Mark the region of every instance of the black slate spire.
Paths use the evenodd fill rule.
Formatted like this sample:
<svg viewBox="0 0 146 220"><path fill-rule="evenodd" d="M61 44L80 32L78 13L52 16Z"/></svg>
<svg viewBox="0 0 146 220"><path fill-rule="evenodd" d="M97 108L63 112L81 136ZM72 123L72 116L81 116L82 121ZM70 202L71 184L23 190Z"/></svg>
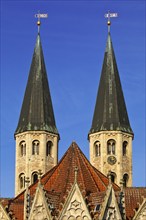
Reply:
<svg viewBox="0 0 146 220"><path fill-rule="evenodd" d="M133 134L133 132L130 125L127 112L124 98L121 84L120 80L117 66L114 52L111 39L110 33L108 33L108 37L106 47L103 64L101 75L98 92L96 102L93 119L92 124L92 126L89 133L93 133L101 131L110 131L112 130L117 131L121 131Z"/></svg>
<svg viewBox="0 0 146 220"><path fill-rule="evenodd" d="M56 127L53 109L51 98L48 81L47 76L44 59L43 52L41 44L40 34L38 32L38 34L35 47L31 65L27 84L23 102L20 116L18 125L15 134L27 131L45 131L50 132L54 134L58 134L57 128Z"/></svg>

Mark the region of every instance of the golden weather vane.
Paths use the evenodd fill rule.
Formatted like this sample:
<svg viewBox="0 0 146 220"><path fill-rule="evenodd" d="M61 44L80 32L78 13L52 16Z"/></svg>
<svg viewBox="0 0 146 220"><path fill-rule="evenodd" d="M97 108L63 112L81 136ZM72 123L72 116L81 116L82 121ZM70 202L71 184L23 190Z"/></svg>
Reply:
<svg viewBox="0 0 146 220"><path fill-rule="evenodd" d="M39 19L38 20L37 23L38 29L38 33L40 33L40 26L41 24L40 19L43 18L48 18L48 14L41 14L38 10L38 14L35 14L35 18Z"/></svg>
<svg viewBox="0 0 146 220"><path fill-rule="evenodd" d="M106 19L107 18L108 19L107 23L108 27L108 32L110 32L110 27L111 23L110 18L113 17L111 18L115 17L113 18L118 17L118 14L116 13L110 13L108 10L108 13L104 15Z"/></svg>

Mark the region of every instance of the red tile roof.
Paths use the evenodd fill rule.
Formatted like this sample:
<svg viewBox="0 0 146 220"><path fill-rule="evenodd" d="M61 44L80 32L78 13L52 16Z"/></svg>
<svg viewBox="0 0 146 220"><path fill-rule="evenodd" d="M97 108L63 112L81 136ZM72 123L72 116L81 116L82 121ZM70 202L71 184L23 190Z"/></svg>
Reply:
<svg viewBox="0 0 146 220"><path fill-rule="evenodd" d="M146 198L146 188L142 187L127 187L129 188L125 188L125 201L126 211L126 215L128 220L131 220L135 214L135 210L136 212L139 208L139 203L140 205L143 201L143 198Z"/></svg>
<svg viewBox="0 0 146 220"><path fill-rule="evenodd" d="M58 165L53 168L48 172L42 176L41 180L45 193L46 199L47 197L47 202L53 204L54 208L52 215L58 216L59 211L62 209L62 205L65 201L72 186L75 180L75 169L78 168L77 177L77 182L84 198L87 204L92 217L96 215L97 220L100 212L98 209L101 205L105 197L107 188L109 184L109 179L94 167L93 167L85 156L79 148L75 142L73 142L58 164ZM146 197L146 188L125 188L125 200L127 219L130 220L134 215L134 211L138 206L138 202L142 204L142 195ZM14 217L19 220L23 220L24 204L24 192L23 192L13 199L3 202L3 206L7 205L7 212L11 211ZM33 200L38 183L35 183L29 187L31 200ZM115 184L113 184L113 187L116 192L117 196L121 189Z"/></svg>
<svg viewBox="0 0 146 220"><path fill-rule="evenodd" d="M109 182L108 178L106 177L99 171L93 167L85 156L79 148L75 142L73 142L61 160L55 168L42 177L42 184L44 185L44 189L48 189L53 190L56 192L63 192L63 193L69 188L70 190L70 185L74 183L75 175L75 170L76 166L78 168L77 181L81 188L89 192L96 192L105 191L107 186ZM114 188L118 190L119 188L118 186L114 184Z"/></svg>

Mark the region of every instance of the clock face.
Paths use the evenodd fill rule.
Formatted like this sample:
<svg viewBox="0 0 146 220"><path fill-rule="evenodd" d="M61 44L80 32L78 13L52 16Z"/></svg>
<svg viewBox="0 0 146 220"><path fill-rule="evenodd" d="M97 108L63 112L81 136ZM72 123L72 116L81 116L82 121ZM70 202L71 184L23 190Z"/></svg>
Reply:
<svg viewBox="0 0 146 220"><path fill-rule="evenodd" d="M107 160L109 164L114 165L116 163L117 159L113 156L109 156Z"/></svg>

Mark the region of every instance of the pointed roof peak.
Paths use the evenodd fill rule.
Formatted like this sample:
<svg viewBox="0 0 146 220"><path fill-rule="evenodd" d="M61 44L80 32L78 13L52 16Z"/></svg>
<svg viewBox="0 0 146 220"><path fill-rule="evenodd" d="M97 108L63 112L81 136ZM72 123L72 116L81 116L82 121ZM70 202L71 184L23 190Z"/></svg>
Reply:
<svg viewBox="0 0 146 220"><path fill-rule="evenodd" d="M42 46L41 44L40 33L38 33L37 36L36 42L32 59L28 80L25 93L20 116L17 128L15 134L20 133L27 131L47 131L51 133L58 134L58 132L56 126L53 108L51 97L48 80L45 64Z"/></svg>
<svg viewBox="0 0 146 220"><path fill-rule="evenodd" d="M111 35L108 31L108 35L106 43L106 50L104 51L109 52L111 51L112 48L113 50L112 46L112 42Z"/></svg>
<svg viewBox="0 0 146 220"><path fill-rule="evenodd" d="M77 173L76 180L81 187L85 190L93 192L96 191L96 192L103 191L105 190L109 183L109 182L108 178L95 168L90 163L79 147L75 142L73 142L68 149L62 158L59 162L57 166L44 175L41 180L43 185L44 185L44 189L52 189L56 191L62 192L68 188L74 183L75 179L76 171ZM114 183L114 189L119 191L119 187L115 184ZM88 172L88 177L87 175ZM59 182L60 184L57 183Z"/></svg>
<svg viewBox="0 0 146 220"><path fill-rule="evenodd" d="M75 148L78 148L79 150L79 148L78 144L74 141L73 140L69 148L73 148L71 147Z"/></svg>
<svg viewBox="0 0 146 220"><path fill-rule="evenodd" d="M100 131L108 131L112 130L117 131L121 131L129 133L133 135L133 132L131 128L128 116L125 102L122 87L120 80L118 69L115 56L110 33L109 31L108 34L105 51L103 64L102 68L101 75L98 92L96 102L93 119L92 124L92 126L89 133L94 133Z"/></svg>

